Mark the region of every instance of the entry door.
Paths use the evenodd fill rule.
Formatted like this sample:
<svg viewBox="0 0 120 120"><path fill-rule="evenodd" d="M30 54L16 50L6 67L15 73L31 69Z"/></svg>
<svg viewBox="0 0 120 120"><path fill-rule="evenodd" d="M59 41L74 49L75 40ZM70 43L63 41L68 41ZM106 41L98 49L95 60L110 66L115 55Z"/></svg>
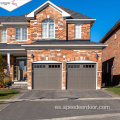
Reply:
<svg viewBox="0 0 120 120"><path fill-rule="evenodd" d="M67 64L67 89L96 89L96 64Z"/></svg>
<svg viewBox="0 0 120 120"><path fill-rule="evenodd" d="M18 75L17 73L17 79L20 81L24 81L25 79L25 74L27 70L26 64L28 63L26 63L27 61L23 59L22 61L22 59L18 59L17 62L17 71Z"/></svg>

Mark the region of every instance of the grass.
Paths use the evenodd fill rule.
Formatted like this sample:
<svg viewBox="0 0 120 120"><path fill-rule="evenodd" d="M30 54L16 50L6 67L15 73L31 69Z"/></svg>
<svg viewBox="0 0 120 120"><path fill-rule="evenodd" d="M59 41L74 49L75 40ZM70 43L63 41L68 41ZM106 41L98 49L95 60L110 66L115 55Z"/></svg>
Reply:
<svg viewBox="0 0 120 120"><path fill-rule="evenodd" d="M120 96L120 83L119 85L109 88L106 89L106 90L111 92Z"/></svg>
<svg viewBox="0 0 120 120"><path fill-rule="evenodd" d="M0 104L4 103L2 102L4 101L0 101Z"/></svg>
<svg viewBox="0 0 120 120"><path fill-rule="evenodd" d="M21 91L19 90L1 90L0 93L0 99L9 99Z"/></svg>

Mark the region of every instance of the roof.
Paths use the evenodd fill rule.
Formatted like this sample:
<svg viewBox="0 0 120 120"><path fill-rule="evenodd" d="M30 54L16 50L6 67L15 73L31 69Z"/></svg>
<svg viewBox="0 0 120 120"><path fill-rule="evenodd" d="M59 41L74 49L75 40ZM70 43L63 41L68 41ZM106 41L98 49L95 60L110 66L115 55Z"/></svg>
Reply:
<svg viewBox="0 0 120 120"><path fill-rule="evenodd" d="M31 13L27 13L19 16L0 16L0 23L3 22L28 22L26 18L26 14L27 15ZM61 6L59 5L56 6L58 7L67 13L71 15L68 19L94 19L92 18L87 16L72 10Z"/></svg>
<svg viewBox="0 0 120 120"><path fill-rule="evenodd" d="M26 15L21 15L19 16L0 16L0 23L3 22L28 22L25 16Z"/></svg>
<svg viewBox="0 0 120 120"><path fill-rule="evenodd" d="M103 48L107 46L102 43L90 42L92 41L86 40L68 40L70 41L62 40L39 40L37 41L33 42L35 43L27 44L14 44L0 43L0 51L8 50L6 51L13 50L25 50L25 47L35 47L37 46L42 47L42 48L55 46L55 47L60 48L58 47L57 46L65 46L63 47L72 46L70 47L80 46L82 47L87 46L88 48L93 47L101 47Z"/></svg>
<svg viewBox="0 0 120 120"><path fill-rule="evenodd" d="M20 45L22 44L10 44L4 43L0 43L0 49L25 49Z"/></svg>
<svg viewBox="0 0 120 120"><path fill-rule="evenodd" d="M60 5L56 5L65 11L70 14L72 19L94 19L92 18L87 16L72 10L61 6Z"/></svg>
<svg viewBox="0 0 120 120"><path fill-rule="evenodd" d="M100 43L104 43L107 38L117 29L120 24L120 18L117 22L107 33L99 42Z"/></svg>
<svg viewBox="0 0 120 120"><path fill-rule="evenodd" d="M89 40L38 40L30 44L27 45L77 45L75 44L80 45L105 45L102 43L92 42Z"/></svg>

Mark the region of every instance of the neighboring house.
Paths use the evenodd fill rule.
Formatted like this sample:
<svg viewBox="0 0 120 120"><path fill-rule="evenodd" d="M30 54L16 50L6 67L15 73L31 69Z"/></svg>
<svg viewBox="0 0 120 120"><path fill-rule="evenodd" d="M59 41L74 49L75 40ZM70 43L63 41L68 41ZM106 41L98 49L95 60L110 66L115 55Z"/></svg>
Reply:
<svg viewBox="0 0 120 120"><path fill-rule="evenodd" d="M104 43L109 46L107 47L103 50L103 58L102 56L103 68L102 66L103 70L103 83L106 83L107 85L112 84L119 84L120 80L120 19L109 31L100 41L100 43Z"/></svg>
<svg viewBox="0 0 120 120"><path fill-rule="evenodd" d="M13 81L25 81L25 74L27 71L27 83L28 89L88 89L101 89L101 85L102 61L101 63L102 55L102 49L107 46L101 43L90 42L90 29L95 21L96 20L82 14L69 9L65 8L61 6L57 6L49 1L47 1L39 7L33 11L28 14L19 16L12 16L0 17L0 23L1 21L0 28L1 35L0 52L2 53L4 60L4 64L5 66L4 71L10 72Z"/></svg>

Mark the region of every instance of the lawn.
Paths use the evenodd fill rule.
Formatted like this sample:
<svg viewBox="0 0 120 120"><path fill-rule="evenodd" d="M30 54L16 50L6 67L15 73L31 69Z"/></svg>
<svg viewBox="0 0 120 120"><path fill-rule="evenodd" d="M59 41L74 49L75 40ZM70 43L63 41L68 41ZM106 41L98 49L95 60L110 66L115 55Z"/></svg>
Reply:
<svg viewBox="0 0 120 120"><path fill-rule="evenodd" d="M20 92L20 90L1 90L0 93L0 99L9 99L15 95L16 94Z"/></svg>
<svg viewBox="0 0 120 120"><path fill-rule="evenodd" d="M107 88L106 90L114 93L115 94L119 95L120 97L120 84L116 86L111 88Z"/></svg>
<svg viewBox="0 0 120 120"><path fill-rule="evenodd" d="M0 101L0 104L4 103L2 102L4 101Z"/></svg>

